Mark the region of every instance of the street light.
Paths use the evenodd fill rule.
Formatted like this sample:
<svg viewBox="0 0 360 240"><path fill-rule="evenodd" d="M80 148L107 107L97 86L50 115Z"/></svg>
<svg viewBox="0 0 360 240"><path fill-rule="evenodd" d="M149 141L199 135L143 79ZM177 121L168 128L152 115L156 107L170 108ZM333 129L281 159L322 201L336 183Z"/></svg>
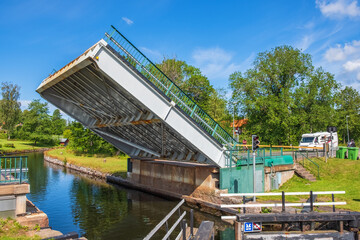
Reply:
<svg viewBox="0 0 360 240"><path fill-rule="evenodd" d="M348 119L349 115L346 116L347 129L348 143L350 142L349 138L349 134L348 123Z"/></svg>

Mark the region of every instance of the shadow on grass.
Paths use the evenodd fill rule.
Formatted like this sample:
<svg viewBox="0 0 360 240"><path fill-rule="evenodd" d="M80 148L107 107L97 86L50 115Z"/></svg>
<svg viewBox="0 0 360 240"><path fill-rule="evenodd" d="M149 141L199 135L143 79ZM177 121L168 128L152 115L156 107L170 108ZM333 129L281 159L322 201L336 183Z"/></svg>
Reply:
<svg viewBox="0 0 360 240"><path fill-rule="evenodd" d="M352 199L353 201L360 202L360 199Z"/></svg>
<svg viewBox="0 0 360 240"><path fill-rule="evenodd" d="M37 143L36 145L33 143L21 143L24 145L35 147L54 147L58 145L53 145L43 144Z"/></svg>

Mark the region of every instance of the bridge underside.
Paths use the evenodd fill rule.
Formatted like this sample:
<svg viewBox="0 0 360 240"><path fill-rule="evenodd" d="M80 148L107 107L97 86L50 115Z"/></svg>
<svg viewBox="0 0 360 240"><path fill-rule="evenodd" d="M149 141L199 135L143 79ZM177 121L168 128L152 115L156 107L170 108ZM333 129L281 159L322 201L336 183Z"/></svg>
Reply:
<svg viewBox="0 0 360 240"><path fill-rule="evenodd" d="M165 94L156 87L141 73L141 69L131 64L104 41L101 40L79 57L43 81L37 90L41 96L104 139L133 158L157 158L173 160L205 162L222 167L225 166L224 147L216 141L212 135L206 132Z"/></svg>
<svg viewBox="0 0 360 240"><path fill-rule="evenodd" d="M98 69L94 63L92 63L69 76L41 93L44 98L47 99L75 119L84 124L85 127L93 131L112 144L125 152L130 156L156 158L165 158L173 160L201 160L201 154L185 139L178 135L141 103L127 93Z"/></svg>

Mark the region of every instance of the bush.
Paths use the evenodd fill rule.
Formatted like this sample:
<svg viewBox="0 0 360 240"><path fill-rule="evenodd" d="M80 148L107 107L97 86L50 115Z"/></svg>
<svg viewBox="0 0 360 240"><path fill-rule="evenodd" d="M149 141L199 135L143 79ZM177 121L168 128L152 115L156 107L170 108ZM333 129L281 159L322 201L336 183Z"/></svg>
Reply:
<svg viewBox="0 0 360 240"><path fill-rule="evenodd" d="M7 139L7 133L1 132L0 135L0 139Z"/></svg>
<svg viewBox="0 0 360 240"><path fill-rule="evenodd" d="M15 148L14 144L12 143L7 143L3 145L5 146L3 147L11 148Z"/></svg>
<svg viewBox="0 0 360 240"><path fill-rule="evenodd" d="M0 144L0 148L2 148L2 144Z"/></svg>

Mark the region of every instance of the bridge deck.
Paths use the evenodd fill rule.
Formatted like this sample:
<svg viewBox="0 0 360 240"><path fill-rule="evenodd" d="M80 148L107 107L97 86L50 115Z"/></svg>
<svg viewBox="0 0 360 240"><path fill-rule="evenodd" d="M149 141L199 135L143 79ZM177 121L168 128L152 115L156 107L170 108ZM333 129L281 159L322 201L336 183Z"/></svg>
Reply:
<svg viewBox="0 0 360 240"><path fill-rule="evenodd" d="M164 74L159 70L139 51L134 47L125 49L127 45L107 34L108 42L101 40L76 59L43 81L37 90L41 96L103 138L132 157L158 158L176 160L195 161L215 164L220 167L225 167L225 149L233 144L234 140L211 118L168 79L160 74ZM140 53L143 58L138 58Z"/></svg>

